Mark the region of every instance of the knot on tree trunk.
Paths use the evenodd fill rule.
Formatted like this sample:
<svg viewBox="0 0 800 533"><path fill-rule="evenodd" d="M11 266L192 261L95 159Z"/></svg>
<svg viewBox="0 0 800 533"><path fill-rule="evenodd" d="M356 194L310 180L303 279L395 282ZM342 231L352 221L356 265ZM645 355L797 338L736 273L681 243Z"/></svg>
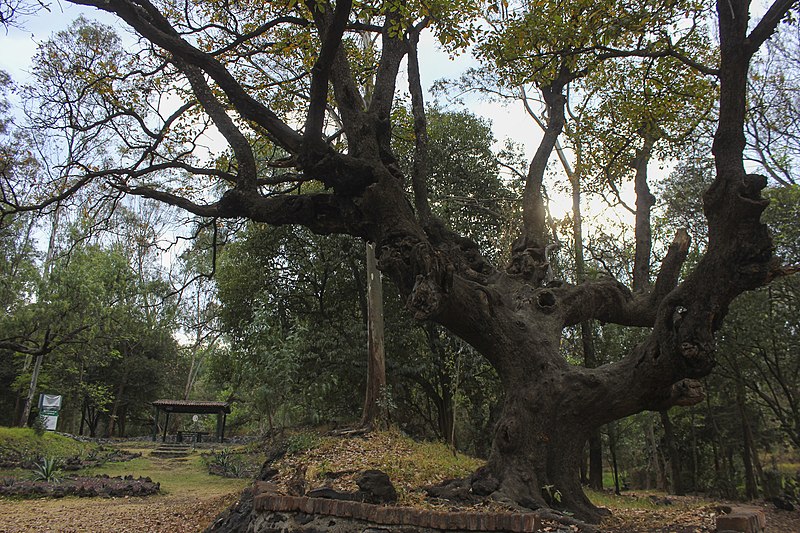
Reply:
<svg viewBox="0 0 800 533"><path fill-rule="evenodd" d="M500 450L504 452L510 452L516 449L519 444L519 429L516 417L508 417L497 425L495 441Z"/></svg>
<svg viewBox="0 0 800 533"><path fill-rule="evenodd" d="M676 347L682 364L685 367L680 375L694 377L699 377L707 375L716 364L715 354L716 352L716 346L711 331L703 332L695 330L688 336L685 332L683 336L684 340Z"/></svg>
<svg viewBox="0 0 800 533"><path fill-rule="evenodd" d="M445 254L423 243L418 243L409 253L407 262L413 271L419 272L415 277L414 282L407 300L407 305L417 320L426 320L435 315L440 309L453 284L454 267Z"/></svg>
<svg viewBox="0 0 800 533"><path fill-rule="evenodd" d="M539 287L548 277L550 266L547 256L546 248L538 243L530 242L526 237L521 237L516 240L512 246L512 252L511 259L505 270L509 276L520 279L535 287Z"/></svg>
<svg viewBox="0 0 800 533"><path fill-rule="evenodd" d="M699 381L694 379L686 378L675 383L669 387L664 388L656 395L658 396L647 408L653 411L664 411L676 406L686 407L695 405L701 402L705 399L705 390L703 384Z"/></svg>
<svg viewBox="0 0 800 533"><path fill-rule="evenodd" d="M407 301L408 308L414 312L415 319L420 320L426 320L433 316L440 309L443 298L443 293L440 287L433 281L429 278L422 275L417 275L415 283Z"/></svg>
<svg viewBox="0 0 800 533"><path fill-rule="evenodd" d="M695 405L701 402L705 399L705 392L703 384L700 381L692 379L684 379L672 385L671 389L670 400L671 405L676 405L685 407Z"/></svg>

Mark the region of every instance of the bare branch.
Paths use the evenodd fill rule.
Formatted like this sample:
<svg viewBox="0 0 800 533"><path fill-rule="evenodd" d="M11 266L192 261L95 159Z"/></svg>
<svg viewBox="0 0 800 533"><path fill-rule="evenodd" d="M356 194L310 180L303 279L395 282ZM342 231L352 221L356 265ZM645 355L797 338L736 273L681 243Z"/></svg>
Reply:
<svg viewBox="0 0 800 533"><path fill-rule="evenodd" d="M754 54L767 39L773 34L780 23L786 16L790 10L798 5L798 0L775 0L766 13L747 37L747 48L750 55Z"/></svg>
<svg viewBox="0 0 800 533"><path fill-rule="evenodd" d="M311 83L309 103L305 127L305 139L317 141L321 139L328 93L328 84L333 64L333 60L339 49L352 4L352 0L338 0L333 12L329 14L330 8L330 3L321 4L311 1L307 2L308 7L314 14L315 20L320 32L322 42L319 54L311 71Z"/></svg>
<svg viewBox="0 0 800 533"><path fill-rule="evenodd" d="M427 120L425 111L418 56L419 30L410 32L408 43L408 63L409 89L411 97L415 139L415 154L412 173L412 185L416 210L421 221L425 224L431 218L431 210L429 202L427 182L430 171L428 143Z"/></svg>

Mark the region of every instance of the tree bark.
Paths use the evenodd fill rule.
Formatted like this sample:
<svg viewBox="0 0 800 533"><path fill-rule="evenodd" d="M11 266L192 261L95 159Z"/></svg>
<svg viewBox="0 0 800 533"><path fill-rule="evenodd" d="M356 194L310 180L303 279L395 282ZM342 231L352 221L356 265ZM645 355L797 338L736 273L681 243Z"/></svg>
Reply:
<svg viewBox="0 0 800 533"><path fill-rule="evenodd" d="M119 414L121 404L123 400L123 396L125 388L125 383L123 382L119 384L112 407L112 409L108 416L109 421L106 430L106 437L109 438L113 437Z"/></svg>
<svg viewBox="0 0 800 533"><path fill-rule="evenodd" d="M44 354L38 354L35 359L34 365L32 371L28 392L26 396L19 422L19 427L27 427L37 386L39 376L44 356Z"/></svg>
<svg viewBox="0 0 800 533"><path fill-rule="evenodd" d="M742 456L745 478L745 499L752 500L758 496L758 488L753 463L753 456L756 452L752 447L752 441L749 437L750 430L747 418L748 417L745 402L745 389L741 376L737 375L736 380L736 403L741 423L742 435Z"/></svg>
<svg viewBox="0 0 800 533"><path fill-rule="evenodd" d="M664 439L666 446L670 464L669 493L677 495L681 495L685 494L681 478L681 467L680 456L676 445L673 425L667 410L662 410L660 413L661 420L664 431Z"/></svg>
<svg viewBox="0 0 800 533"><path fill-rule="evenodd" d="M378 419L387 413L381 413L383 394L386 394L386 380L383 309L383 295L380 271L377 268L375 253L375 245L367 242L366 247L367 299L368 362L366 391L363 411L360 424L362 428L372 428Z"/></svg>
<svg viewBox="0 0 800 533"><path fill-rule="evenodd" d="M650 263L652 247L651 210L656 200L649 188L648 181L648 168L654 146L659 137L655 131L655 126L649 126L642 129L639 133L643 143L642 147L637 150L633 163L635 171L634 186L636 197L635 235L635 247L632 288L634 292L646 290L650 284Z"/></svg>
<svg viewBox="0 0 800 533"><path fill-rule="evenodd" d="M580 171L582 164L579 160L575 170L571 171L564 166L569 175L572 191L573 231L575 266L575 276L578 283L586 280L582 223ZM603 467L602 442L600 428L595 428L590 434L588 440L589 457L588 484L593 490L603 490ZM590 321L585 320L580 323L581 341L585 368L595 368L597 364L597 356L594 343L594 333Z"/></svg>

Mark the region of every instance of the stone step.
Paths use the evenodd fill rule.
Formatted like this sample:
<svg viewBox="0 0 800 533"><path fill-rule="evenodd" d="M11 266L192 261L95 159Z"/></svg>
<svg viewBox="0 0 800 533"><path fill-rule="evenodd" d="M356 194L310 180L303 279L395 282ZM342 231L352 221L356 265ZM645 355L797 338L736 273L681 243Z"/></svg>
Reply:
<svg viewBox="0 0 800 533"><path fill-rule="evenodd" d="M192 447L186 444L174 443L161 443L156 449L151 452L151 456L166 458L171 458L186 457L193 452Z"/></svg>
<svg viewBox="0 0 800 533"><path fill-rule="evenodd" d="M190 450L183 451L175 450L160 450L156 449L149 454L153 457L168 458L172 458L187 457L191 454Z"/></svg>

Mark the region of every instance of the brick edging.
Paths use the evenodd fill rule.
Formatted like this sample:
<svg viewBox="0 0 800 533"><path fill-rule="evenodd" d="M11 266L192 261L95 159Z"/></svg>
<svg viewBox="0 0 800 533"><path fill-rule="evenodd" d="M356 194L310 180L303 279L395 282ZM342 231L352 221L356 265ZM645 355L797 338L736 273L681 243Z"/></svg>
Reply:
<svg viewBox="0 0 800 533"><path fill-rule="evenodd" d="M255 496L253 509L257 512L300 512L308 514L332 516L355 519L382 525L404 525L444 530L477 531L504 531L512 533L526 533L538 531L539 517L531 513L490 513L468 512L444 512L394 506L384 506L350 501L304 497L288 496L270 493L262 493Z"/></svg>

